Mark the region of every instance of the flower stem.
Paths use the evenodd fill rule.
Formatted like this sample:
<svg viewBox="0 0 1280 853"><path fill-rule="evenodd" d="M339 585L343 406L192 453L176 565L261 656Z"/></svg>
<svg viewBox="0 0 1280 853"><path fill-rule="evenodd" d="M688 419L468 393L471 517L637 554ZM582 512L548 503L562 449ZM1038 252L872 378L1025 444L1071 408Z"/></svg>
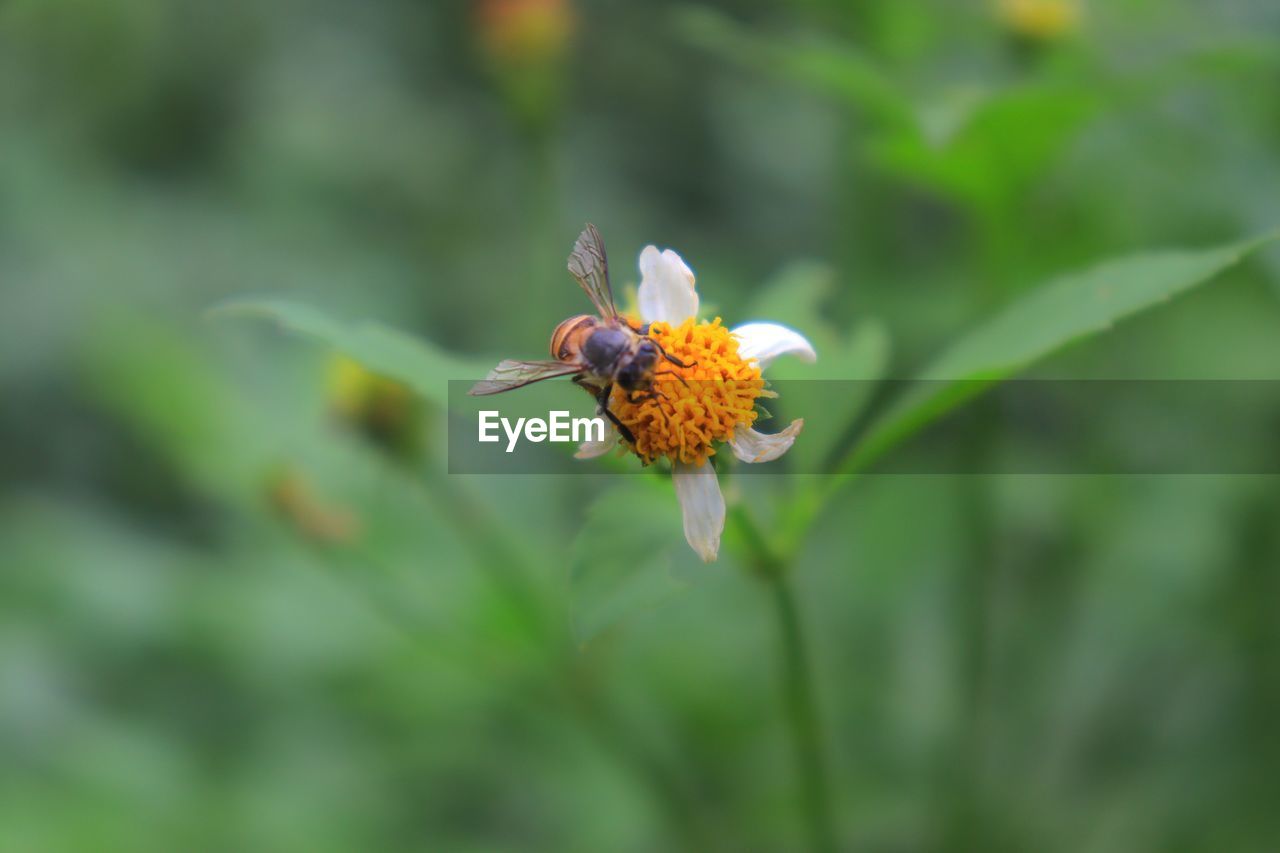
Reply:
<svg viewBox="0 0 1280 853"><path fill-rule="evenodd" d="M803 796L803 801L812 849L819 851L836 850L835 835L824 750L824 736L818 712L801 617L791 586L791 550L781 553L767 541L747 508L739 504L731 510L730 518L746 546L748 561L757 577L768 586L772 595L779 628L783 673L782 690Z"/></svg>
<svg viewBox="0 0 1280 853"><path fill-rule="evenodd" d="M791 589L791 574L786 565L766 560L757 573L773 594L774 613L778 616L778 637L782 645L782 702L786 705L787 720L791 727L791 743L795 750L796 766L804 796L805 819L809 826L809 839L815 850L836 850L836 836L831 814L831 795L827 783L827 766L823 756L824 737L813 690L813 678L809 670L809 652L804 640L804 626L800 624L800 610ZM742 520L743 525L750 525L750 520Z"/></svg>
<svg viewBox="0 0 1280 853"><path fill-rule="evenodd" d="M767 579L772 591L779 625L783 656L783 697L791 727L797 765L801 778L807 820L813 849L820 851L832 851L836 849L823 745L823 735L816 705L808 655L799 613L787 572L777 572Z"/></svg>

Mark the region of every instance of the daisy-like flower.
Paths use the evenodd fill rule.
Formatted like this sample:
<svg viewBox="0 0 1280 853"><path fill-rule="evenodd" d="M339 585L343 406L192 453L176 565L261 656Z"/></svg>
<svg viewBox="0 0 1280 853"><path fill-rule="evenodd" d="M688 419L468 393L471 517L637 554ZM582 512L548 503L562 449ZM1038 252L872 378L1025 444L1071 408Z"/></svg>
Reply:
<svg viewBox="0 0 1280 853"><path fill-rule="evenodd" d="M647 464L665 456L672 464L674 486L682 511L685 536L690 546L706 562L716 559L725 522L725 504L713 465L708 460L717 453L717 445L727 444L738 459L749 464L775 461L791 447L804 425L799 418L775 435L755 431L757 399L774 395L765 388L762 373L776 358L790 353L812 363L817 357L812 345L798 332L776 323L752 322L729 329L718 318L708 321L698 319L699 302L694 273L676 252L648 246L640 254L639 310L642 323L650 324L648 334L672 359L662 363L655 393L632 395L615 386L608 407L636 438L632 450ZM617 433L603 441L582 444L577 458L591 458L606 453L618 445Z"/></svg>

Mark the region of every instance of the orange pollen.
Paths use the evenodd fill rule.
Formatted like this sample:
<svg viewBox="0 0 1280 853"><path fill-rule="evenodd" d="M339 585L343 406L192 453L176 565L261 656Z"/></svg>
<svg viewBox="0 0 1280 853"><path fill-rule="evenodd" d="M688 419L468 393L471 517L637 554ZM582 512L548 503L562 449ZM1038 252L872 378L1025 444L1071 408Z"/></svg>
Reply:
<svg viewBox="0 0 1280 853"><path fill-rule="evenodd" d="M663 358L658 361L652 391L631 394L615 386L610 403L611 410L635 435L635 452L647 464L660 457L700 466L716 452L713 443L732 439L735 429L750 427L756 419L755 400L767 394L756 360L743 360L739 354L738 341L717 317L713 322L697 322L691 318L674 328L663 322L652 323L649 334L668 354L686 365L682 368Z"/></svg>

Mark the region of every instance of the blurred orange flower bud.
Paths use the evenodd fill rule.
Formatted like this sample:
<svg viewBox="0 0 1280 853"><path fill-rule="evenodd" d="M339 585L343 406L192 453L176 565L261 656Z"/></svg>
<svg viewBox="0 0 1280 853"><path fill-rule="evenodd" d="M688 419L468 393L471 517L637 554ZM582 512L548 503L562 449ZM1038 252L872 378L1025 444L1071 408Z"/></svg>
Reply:
<svg viewBox="0 0 1280 853"><path fill-rule="evenodd" d="M356 516L348 509L323 503L301 472L292 466L282 466L269 474L266 487L267 497L276 511L300 534L306 538L324 545L349 544L358 538L361 526Z"/></svg>
<svg viewBox="0 0 1280 853"><path fill-rule="evenodd" d="M575 31L576 19L567 0L478 0L477 24L482 47L492 59L505 65L520 66L553 62L563 56Z"/></svg>

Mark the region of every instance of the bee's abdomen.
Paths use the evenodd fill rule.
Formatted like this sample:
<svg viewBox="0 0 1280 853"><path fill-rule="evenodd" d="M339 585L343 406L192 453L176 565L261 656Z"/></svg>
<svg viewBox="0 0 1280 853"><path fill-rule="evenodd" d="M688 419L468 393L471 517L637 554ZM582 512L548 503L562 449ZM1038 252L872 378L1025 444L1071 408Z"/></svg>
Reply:
<svg viewBox="0 0 1280 853"><path fill-rule="evenodd" d="M566 319L560 323L554 331L551 339L550 348L551 355L558 360L565 361L575 357L580 350L584 340L598 324L598 318L591 315L580 315Z"/></svg>

